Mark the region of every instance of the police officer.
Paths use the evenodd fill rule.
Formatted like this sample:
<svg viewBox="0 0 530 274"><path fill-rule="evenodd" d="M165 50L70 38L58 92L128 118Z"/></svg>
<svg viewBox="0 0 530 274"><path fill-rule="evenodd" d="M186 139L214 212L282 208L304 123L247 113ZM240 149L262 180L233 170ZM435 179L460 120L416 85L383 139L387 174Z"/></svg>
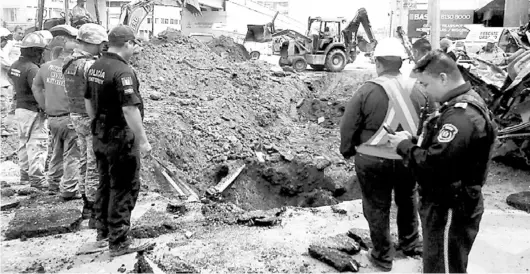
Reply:
<svg viewBox="0 0 530 274"><path fill-rule="evenodd" d="M84 96L87 86L87 76L89 67L93 64L101 52L103 43L108 41L106 29L99 25L89 23L81 26L77 34L77 41L80 43L71 56L66 58L64 63L63 70L65 81L65 87L69 102L70 117L78 137L78 144L80 155L79 189L81 193L84 202L83 213L83 219L89 219L89 228L96 229L95 213L92 208L96 198L96 193L99 182L96 160L93 148L91 128L91 120L87 113L84 101Z"/></svg>
<svg viewBox="0 0 530 274"><path fill-rule="evenodd" d="M414 59L416 62L420 60L423 56L427 55L432 49L430 42L426 39L421 38L423 39L419 39L412 44L413 55Z"/></svg>
<svg viewBox="0 0 530 274"><path fill-rule="evenodd" d="M136 251L146 246L138 246L127 236L130 228L130 218L140 190L140 154L148 154L151 149L143 125L143 103L139 91L139 83L135 73L128 63L139 43L134 34L134 30L127 26L121 25L112 29L109 34L109 50L90 67L88 74L88 88L85 95L87 111L93 119L94 149L98 165L100 177L100 183L97 191L95 209L96 210L98 241L108 237L110 256L117 256Z"/></svg>
<svg viewBox="0 0 530 274"><path fill-rule="evenodd" d="M42 109L44 109L47 115L51 134L51 156L48 173L48 178L49 190L56 193L60 191L61 197L65 200L80 199L81 197L78 190L79 154L77 143L77 136L69 116L69 105L64 86L64 78L62 73L62 69L65 57L71 54L74 49L66 47L70 40L75 40L78 30L70 26L65 26L69 33L65 36L55 36L49 45L53 52L60 53L57 59L47 62L41 66L33 82L32 90L35 97Z"/></svg>
<svg viewBox="0 0 530 274"><path fill-rule="evenodd" d="M9 71L9 76L13 83L16 97L16 103L15 118L17 126L19 138L18 156L20 169L21 183L30 183L31 186L44 190L46 189L44 172L47 149L47 145L48 131L44 112L40 109L31 89L34 79L39 69L42 59L43 52L51 39L51 34L47 31L39 31L28 34L24 37L20 46L21 50L21 55L19 59L13 63Z"/></svg>
<svg viewBox="0 0 530 274"><path fill-rule="evenodd" d="M395 192L395 201L398 207L398 217L397 222L399 234L399 247L404 254L412 256L421 254L421 247L419 240L417 210L416 183L410 172L405 168L399 155L387 144L388 134L382 125L386 123L392 130L403 128L416 133L420 118L421 109L427 105L427 97L418 90L414 88L416 80L401 75L400 70L404 56L404 49L399 40L392 38L387 38L379 42L374 53L377 74L377 78L367 82L355 93L347 106L340 125L341 137L340 153L346 158L355 157L355 168L361 187L364 215L369 225L371 238L374 246L369 255L371 262L382 271L391 271L394 254L394 247L390 237L389 225L389 218L393 188Z"/></svg>
<svg viewBox="0 0 530 274"><path fill-rule="evenodd" d="M423 132L416 144L412 134L405 132L398 132L390 137L391 142L410 170L414 173L420 187L421 204L420 209L424 240L423 271L427 273L466 273L469 254L478 231L480 222L484 209L481 189L486 178L492 146L495 139L495 127L491 120L487 107L483 100L463 78L455 62L447 55L437 50L430 53L416 64L415 71L419 73L419 79L426 87L426 91L442 104L441 108L426 121Z"/></svg>

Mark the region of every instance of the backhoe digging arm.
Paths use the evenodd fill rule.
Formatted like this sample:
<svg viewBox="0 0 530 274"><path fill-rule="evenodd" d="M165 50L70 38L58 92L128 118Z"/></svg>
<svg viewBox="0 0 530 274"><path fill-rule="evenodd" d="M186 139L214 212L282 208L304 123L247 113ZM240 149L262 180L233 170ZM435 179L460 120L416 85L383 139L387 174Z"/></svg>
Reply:
<svg viewBox="0 0 530 274"><path fill-rule="evenodd" d="M373 50L377 42L374 37L369 19L367 12L365 8L360 8L357 12L354 18L349 23L346 28L342 31L344 37L345 45L347 48L347 52L349 53L357 47L357 42L356 38L359 27L362 24L367 36L368 36L370 42L373 46L369 51Z"/></svg>

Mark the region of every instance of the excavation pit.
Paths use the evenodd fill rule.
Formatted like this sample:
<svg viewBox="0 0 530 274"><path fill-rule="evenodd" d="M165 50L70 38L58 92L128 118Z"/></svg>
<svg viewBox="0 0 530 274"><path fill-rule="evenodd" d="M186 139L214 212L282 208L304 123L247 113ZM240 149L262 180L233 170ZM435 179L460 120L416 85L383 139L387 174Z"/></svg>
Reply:
<svg viewBox="0 0 530 274"><path fill-rule="evenodd" d="M334 205L342 201L347 200L360 199L360 193L357 181L352 174L343 174L342 178L338 179L333 176L328 175L322 167L295 162L280 162L276 163L254 163L247 166L230 188L223 193L223 199L236 205L244 210L267 210L285 206L308 207L316 207ZM343 177L348 175L348 179Z"/></svg>
<svg viewBox="0 0 530 274"><path fill-rule="evenodd" d="M319 124L323 127L332 129L334 128L338 128L341 118L344 114L346 101L342 101L330 100L323 98L318 99L305 99L302 104L298 109L298 114L301 116L300 121L310 121L315 122Z"/></svg>

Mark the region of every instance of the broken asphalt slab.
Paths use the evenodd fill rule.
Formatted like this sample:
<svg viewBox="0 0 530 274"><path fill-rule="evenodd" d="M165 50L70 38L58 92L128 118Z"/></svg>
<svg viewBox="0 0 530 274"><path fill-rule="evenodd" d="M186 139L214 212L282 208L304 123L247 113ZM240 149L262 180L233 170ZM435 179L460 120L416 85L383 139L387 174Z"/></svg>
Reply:
<svg viewBox="0 0 530 274"><path fill-rule="evenodd" d="M361 248L359 243L355 240L349 237L345 234L340 234L338 235L329 237L321 239L313 243L312 246L316 246L334 249L339 251L344 252L350 255L354 255L360 252Z"/></svg>
<svg viewBox="0 0 530 274"><path fill-rule="evenodd" d="M507 204L517 209L525 211L529 213L530 213L530 191L522 191L524 192L515 193L508 196L506 200Z"/></svg>
<svg viewBox="0 0 530 274"><path fill-rule="evenodd" d="M357 261L347 254L335 249L326 247L311 245L309 248L309 252L310 256L331 266L338 270L340 272L352 271L353 272L358 272L360 266Z"/></svg>
<svg viewBox="0 0 530 274"><path fill-rule="evenodd" d="M149 209L137 220L130 231L130 235L135 238L155 238L161 235L173 232L181 227L180 223L176 219L179 217L162 211L158 211L154 209Z"/></svg>
<svg viewBox="0 0 530 274"><path fill-rule="evenodd" d="M21 209L16 212L14 217L11 221L5 234L7 240L22 238L40 237L59 234L67 233L79 230L81 222L81 211L77 209L56 208L41 208Z"/></svg>
<svg viewBox="0 0 530 274"><path fill-rule="evenodd" d="M2 198L0 210L3 211L9 210L15 208L16 208L20 205L20 201L12 199L8 199Z"/></svg>

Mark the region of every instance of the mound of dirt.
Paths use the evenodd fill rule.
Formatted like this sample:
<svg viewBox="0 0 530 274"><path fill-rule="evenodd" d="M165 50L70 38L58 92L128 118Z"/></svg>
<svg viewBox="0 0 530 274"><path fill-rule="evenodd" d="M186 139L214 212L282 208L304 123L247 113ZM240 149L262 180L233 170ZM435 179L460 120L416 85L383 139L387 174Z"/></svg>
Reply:
<svg viewBox="0 0 530 274"><path fill-rule="evenodd" d="M224 57L231 61L236 62L242 62L250 59L250 55L244 46L235 42L232 38L224 36L219 37L214 39L207 44L213 52L217 53L219 56Z"/></svg>
<svg viewBox="0 0 530 274"><path fill-rule="evenodd" d="M215 167L229 160L249 160L255 158L255 152L263 147L275 144L278 150L285 151L294 150L291 140L292 136L300 138L310 134L305 127L296 125L293 121L296 116L296 102L307 96L308 90L304 83L295 75L284 77L273 76L270 66L261 62L250 62L236 63L217 55L207 46L193 38L177 35L172 37L166 36L146 44L142 52L132 63L136 67L146 108L145 124L149 139L153 147L153 155L160 160L172 163L177 168L174 172L180 179L196 187L200 193L215 182ZM149 189L156 191L158 182L150 169L142 172L143 181L149 183ZM144 167L151 167L153 163L146 160Z"/></svg>

